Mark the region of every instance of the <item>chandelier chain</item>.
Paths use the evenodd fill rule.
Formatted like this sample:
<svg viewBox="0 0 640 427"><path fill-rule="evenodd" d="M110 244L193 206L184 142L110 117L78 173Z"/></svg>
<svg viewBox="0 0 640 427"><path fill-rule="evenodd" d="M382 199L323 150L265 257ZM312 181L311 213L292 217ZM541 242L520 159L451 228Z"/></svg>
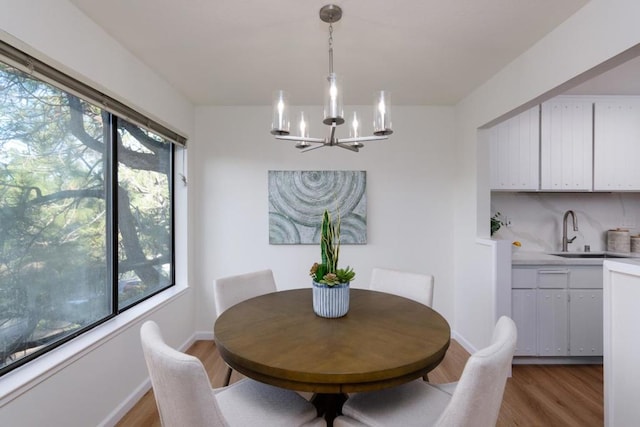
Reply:
<svg viewBox="0 0 640 427"><path fill-rule="evenodd" d="M329 26L329 40L328 38L329 44L329 48L332 49L333 47L333 27L331 23Z"/></svg>
<svg viewBox="0 0 640 427"><path fill-rule="evenodd" d="M333 74L333 27L331 23L329 25L329 37L328 41L329 49L329 74Z"/></svg>

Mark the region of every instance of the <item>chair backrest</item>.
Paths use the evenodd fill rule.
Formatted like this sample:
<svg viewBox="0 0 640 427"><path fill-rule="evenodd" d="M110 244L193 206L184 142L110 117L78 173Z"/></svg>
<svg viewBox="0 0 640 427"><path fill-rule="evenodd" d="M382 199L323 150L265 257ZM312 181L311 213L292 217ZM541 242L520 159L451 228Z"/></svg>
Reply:
<svg viewBox="0 0 640 427"><path fill-rule="evenodd" d="M393 294L417 301L431 308L433 299L434 279L432 275L421 274L380 268L373 268L370 289Z"/></svg>
<svg viewBox="0 0 640 427"><path fill-rule="evenodd" d="M492 427L496 425L507 379L514 354L517 336L517 329L515 323L509 317L503 316L498 321L495 328L491 345L475 353L469 358L449 403L437 422L437 426L476 427Z"/></svg>
<svg viewBox="0 0 640 427"><path fill-rule="evenodd" d="M156 323L152 321L146 321L142 326L140 332L142 346L154 393L162 425L166 427L181 426L221 426L226 424L218 406L206 372L200 360L193 356L177 351L166 344Z"/></svg>
<svg viewBox="0 0 640 427"><path fill-rule="evenodd" d="M237 304L245 300L265 294L278 291L277 290L273 274L271 269L264 270L216 279L214 285L214 295L217 314L218 316L232 306Z"/></svg>

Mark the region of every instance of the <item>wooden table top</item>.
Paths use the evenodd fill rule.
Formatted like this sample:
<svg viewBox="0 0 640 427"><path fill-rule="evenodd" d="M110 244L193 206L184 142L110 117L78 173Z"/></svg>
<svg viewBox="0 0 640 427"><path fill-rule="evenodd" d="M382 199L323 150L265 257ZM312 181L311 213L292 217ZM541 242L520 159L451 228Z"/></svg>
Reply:
<svg viewBox="0 0 640 427"><path fill-rule="evenodd" d="M350 289L350 310L343 318L331 319L318 317L312 309L312 289L297 289L268 294L242 302L225 311L217 320L214 327L215 341L222 357L233 369L255 380L289 389L322 393L343 393L373 390L394 386L419 378L437 366L444 357L450 341L450 327L442 316L430 308L408 299L385 293L359 289Z"/></svg>

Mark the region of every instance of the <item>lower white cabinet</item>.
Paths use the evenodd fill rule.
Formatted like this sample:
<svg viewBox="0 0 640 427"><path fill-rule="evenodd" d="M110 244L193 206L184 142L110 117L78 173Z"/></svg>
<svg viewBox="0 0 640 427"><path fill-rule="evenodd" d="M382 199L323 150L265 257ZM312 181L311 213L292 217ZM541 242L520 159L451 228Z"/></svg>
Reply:
<svg viewBox="0 0 640 427"><path fill-rule="evenodd" d="M603 356L603 289L572 289L567 292L569 292L570 305L569 318L569 334L570 338L569 355L574 356Z"/></svg>
<svg viewBox="0 0 640 427"><path fill-rule="evenodd" d="M517 326L517 338L515 356L532 356L537 354L537 331L536 322L530 319L537 319L536 306L537 291L534 289L512 289L512 318Z"/></svg>
<svg viewBox="0 0 640 427"><path fill-rule="evenodd" d="M537 309L538 319L537 324L538 348L537 355L542 356L567 356L569 344L568 327L568 320L567 291L563 289L537 289Z"/></svg>
<svg viewBox="0 0 640 427"><path fill-rule="evenodd" d="M559 266L539 265L537 266L515 266L512 270L512 317L518 328L518 337L515 356L602 356L603 346L602 266Z"/></svg>

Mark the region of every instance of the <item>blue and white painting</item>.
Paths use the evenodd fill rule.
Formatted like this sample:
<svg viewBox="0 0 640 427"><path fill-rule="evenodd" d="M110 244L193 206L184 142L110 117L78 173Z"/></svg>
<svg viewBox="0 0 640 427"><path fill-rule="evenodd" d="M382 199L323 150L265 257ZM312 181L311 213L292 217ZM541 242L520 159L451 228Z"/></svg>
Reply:
<svg viewBox="0 0 640 427"><path fill-rule="evenodd" d="M269 244L318 244L323 212L328 208L334 221L340 218L341 244L366 244L367 237L366 228L366 171L268 171L269 208Z"/></svg>

